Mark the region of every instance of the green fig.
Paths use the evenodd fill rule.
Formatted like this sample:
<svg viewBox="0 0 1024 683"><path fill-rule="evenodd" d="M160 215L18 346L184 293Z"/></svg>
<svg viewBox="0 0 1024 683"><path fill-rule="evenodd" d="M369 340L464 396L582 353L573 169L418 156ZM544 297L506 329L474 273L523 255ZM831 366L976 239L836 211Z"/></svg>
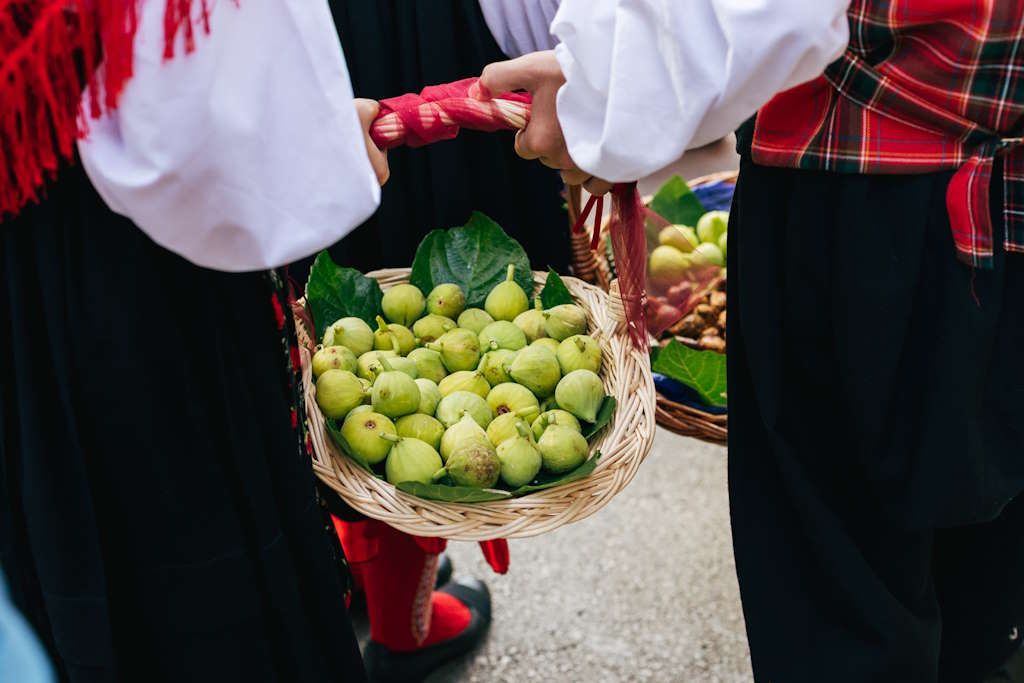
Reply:
<svg viewBox="0 0 1024 683"><path fill-rule="evenodd" d="M575 304L563 304L554 307L544 312L545 322L545 329L548 335L559 342L571 336L585 333L587 323L585 311L579 306Z"/></svg>
<svg viewBox="0 0 1024 683"><path fill-rule="evenodd" d="M721 234L717 243L721 251L724 260L727 260L727 248L728 238L727 231Z"/></svg>
<svg viewBox="0 0 1024 683"><path fill-rule="evenodd" d="M563 375L579 369L587 369L597 373L601 370L602 352L599 344L594 338L587 335L574 335L562 341L556 355Z"/></svg>
<svg viewBox="0 0 1024 683"><path fill-rule="evenodd" d="M436 351L425 348L418 348L413 350L408 354L407 358L415 364L418 378L424 378L432 380L434 383L438 383L448 374L443 364L440 354Z"/></svg>
<svg viewBox="0 0 1024 683"><path fill-rule="evenodd" d="M595 373L589 370L581 369L569 373L559 381L555 394L558 405L578 418L587 422L594 422L605 396L601 378Z"/></svg>
<svg viewBox="0 0 1024 683"><path fill-rule="evenodd" d="M365 413L372 412L373 409L371 405L365 403L354 408L347 414L346 419L350 417L361 413Z"/></svg>
<svg viewBox="0 0 1024 683"><path fill-rule="evenodd" d="M725 265L725 258L720 248L715 243L707 242L697 246L691 256L693 264L697 266L705 266L712 265L721 267Z"/></svg>
<svg viewBox="0 0 1024 683"><path fill-rule="evenodd" d="M541 346L531 346L520 351L508 369L508 373L514 381L524 386L539 397L546 397L552 394L561 376L560 368L555 354Z"/></svg>
<svg viewBox="0 0 1024 683"><path fill-rule="evenodd" d="M501 464L500 477L508 486L515 488L526 485L535 479L542 466L542 457L530 433L523 424L519 422L519 434L512 438L504 440L496 449L496 453Z"/></svg>
<svg viewBox="0 0 1024 683"><path fill-rule="evenodd" d="M395 423L396 429L399 436L413 438L423 441L436 450L440 447L441 440L445 430L443 425L432 416L420 413L416 413L401 417ZM430 472L436 472L440 465Z"/></svg>
<svg viewBox="0 0 1024 683"><path fill-rule="evenodd" d="M532 342L529 346L533 346L546 348L554 354L557 354L560 342L554 339L547 337L543 337Z"/></svg>
<svg viewBox="0 0 1024 683"><path fill-rule="evenodd" d="M541 408L541 413L559 409L557 402L554 395L552 395L544 399L541 403L540 410Z"/></svg>
<svg viewBox="0 0 1024 683"><path fill-rule="evenodd" d="M520 314L514 319L513 323L522 330L527 341L531 343L539 339L547 336L545 328L545 322L541 300L538 298L534 300L534 307Z"/></svg>
<svg viewBox="0 0 1024 683"><path fill-rule="evenodd" d="M544 469L557 474L568 472L580 466L586 459L589 454L589 447L585 438L576 430L558 425L551 425L544 432L538 442L538 448L542 457Z"/></svg>
<svg viewBox="0 0 1024 683"><path fill-rule="evenodd" d="M416 339L408 328L396 323L387 323L382 316L377 316L378 329L374 334L374 347L378 350L393 350L399 355L405 356L417 346Z"/></svg>
<svg viewBox="0 0 1024 683"><path fill-rule="evenodd" d="M346 370L328 369L318 378L316 386L316 402L326 417L333 419L340 419L344 417L354 408L362 403L365 393L363 386L354 374Z"/></svg>
<svg viewBox="0 0 1024 683"><path fill-rule="evenodd" d="M524 332L511 322L501 320L490 324L479 333L478 338L481 349L488 350L506 349L516 351L526 346L527 342Z"/></svg>
<svg viewBox="0 0 1024 683"><path fill-rule="evenodd" d="M658 238L659 244L671 246L684 253L692 252L693 250L700 242L694 228L683 225L669 225L660 231Z"/></svg>
<svg viewBox="0 0 1024 683"><path fill-rule="evenodd" d="M379 413L391 418L395 418L414 413L418 410L420 402L420 390L414 379L403 372L393 369L389 359L381 357L380 361L384 369L374 381L372 393L372 404L375 412Z"/></svg>
<svg viewBox="0 0 1024 683"><path fill-rule="evenodd" d="M456 328L456 324L452 319L442 316L434 314L430 314L416 321L412 326L412 331L415 337L419 339L422 343L432 342L439 338L445 333Z"/></svg>
<svg viewBox="0 0 1024 683"><path fill-rule="evenodd" d="M709 243L716 244L721 234L727 232L729 215L728 211L709 211L699 218L696 228L696 234L702 243Z"/></svg>
<svg viewBox="0 0 1024 683"><path fill-rule="evenodd" d="M357 364L357 373L360 378L372 382L383 368L379 362L379 358L383 357L392 358L398 358L397 354L393 351L368 351L358 357Z"/></svg>
<svg viewBox="0 0 1024 683"><path fill-rule="evenodd" d="M436 417L448 428L455 424L466 413L470 414L480 427L485 429L489 424L492 418L492 413L486 401L478 395L467 391L457 391L442 398L435 413Z"/></svg>
<svg viewBox="0 0 1024 683"><path fill-rule="evenodd" d="M361 412L357 414L350 414L343 423L341 433L349 447L356 456L370 465L376 464L386 459L393 443L382 437L381 434L396 434L396 427L389 418L376 412Z"/></svg>
<svg viewBox="0 0 1024 683"><path fill-rule="evenodd" d="M387 481L393 485L408 481L414 481L426 484L432 483L434 475L443 465L440 456L434 447L418 438L386 435L382 435L385 439L394 441L385 466L385 474Z"/></svg>
<svg viewBox="0 0 1024 683"><path fill-rule="evenodd" d="M420 401L417 412L431 416L435 414L436 408L442 397L439 389L436 383L431 380L424 378L419 378L415 380L420 390Z"/></svg>
<svg viewBox="0 0 1024 683"><path fill-rule="evenodd" d="M518 352L505 349L500 349L485 353L480 362L477 370L480 371L491 386L512 381L505 368L510 366L515 357Z"/></svg>
<svg viewBox="0 0 1024 683"><path fill-rule="evenodd" d="M390 322L408 327L422 315L425 308L425 299L420 289L410 284L398 284L384 291L381 304L384 315Z"/></svg>
<svg viewBox="0 0 1024 683"><path fill-rule="evenodd" d="M354 317L344 317L331 324L325 332L323 342L324 347L339 346L344 346L353 352L357 357L373 349L374 340L372 328L362 319Z"/></svg>
<svg viewBox="0 0 1024 683"><path fill-rule="evenodd" d="M455 485L479 488L490 488L496 484L500 475L501 463L493 446L487 441L467 440L456 448L449 456L445 464L445 469Z"/></svg>
<svg viewBox="0 0 1024 683"><path fill-rule="evenodd" d="M407 358L398 356L387 358L388 362L393 370L406 374L413 379L418 379L418 372L415 362ZM384 368L378 360L378 362L372 370L377 377Z"/></svg>
<svg viewBox="0 0 1024 683"><path fill-rule="evenodd" d="M454 425L445 430L441 440L439 449L442 459L446 461L452 452L458 447L471 440L489 442L487 434L469 413L465 413Z"/></svg>
<svg viewBox="0 0 1024 683"><path fill-rule="evenodd" d="M458 285L450 283L436 285L427 298L427 307L428 313L442 316L452 319L457 319L465 308L466 300L464 292Z"/></svg>
<svg viewBox="0 0 1024 683"><path fill-rule="evenodd" d="M476 368L480 359L480 348L477 336L468 330L458 328L443 335L436 341L428 344L427 347L440 353L443 363L449 372L455 372L463 370L472 370Z"/></svg>
<svg viewBox="0 0 1024 683"><path fill-rule="evenodd" d="M486 433L490 442L496 447L506 440L515 437L519 435L518 426L521 425L525 427L529 424L518 414L514 412L501 414L493 420L487 428Z"/></svg>
<svg viewBox="0 0 1024 683"><path fill-rule="evenodd" d="M528 422L532 422L540 413L538 400L527 387L514 383L502 383L491 389L487 396L487 402L494 415L498 416L512 412L519 414Z"/></svg>
<svg viewBox="0 0 1024 683"><path fill-rule="evenodd" d="M438 385L442 398L457 391L468 391L476 394L485 399L490 391L490 385L487 381L482 372L474 370L467 370L453 373L444 378Z"/></svg>
<svg viewBox="0 0 1024 683"><path fill-rule="evenodd" d="M355 373L357 369L357 358L348 347L337 346L324 347L317 350L312 357L312 370L314 377L318 377L329 369L339 369Z"/></svg>
<svg viewBox="0 0 1024 683"><path fill-rule="evenodd" d="M532 427L533 433L536 439L540 439L547 427L554 425L565 426L581 432L581 425L575 416L565 410L557 409L552 409L544 412L533 422Z"/></svg>
<svg viewBox="0 0 1024 683"><path fill-rule="evenodd" d="M479 334L486 326L494 322L494 320L485 310L478 308L468 308L459 315L457 321L458 327L470 330L475 334Z"/></svg>
<svg viewBox="0 0 1024 683"><path fill-rule="evenodd" d="M659 290L666 291L674 285L684 280L692 267L693 263L689 255L685 254L674 247L665 245L654 248L649 257L649 277L653 285Z"/></svg>
<svg viewBox="0 0 1024 683"><path fill-rule="evenodd" d="M515 266L510 263L507 268L507 278L491 290L485 301L485 310L496 320L512 321L521 313L527 310L528 306L527 294L523 290L514 280Z"/></svg>

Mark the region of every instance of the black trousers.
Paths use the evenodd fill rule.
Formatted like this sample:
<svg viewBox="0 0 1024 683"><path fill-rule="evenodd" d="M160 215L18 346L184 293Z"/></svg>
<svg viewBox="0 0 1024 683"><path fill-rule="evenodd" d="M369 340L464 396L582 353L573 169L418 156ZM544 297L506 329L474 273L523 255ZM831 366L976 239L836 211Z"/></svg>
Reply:
<svg viewBox="0 0 1024 683"><path fill-rule="evenodd" d="M1013 628L1024 619L1024 314L1024 255L997 253L994 271L972 270L956 260L944 200L949 173L909 176L856 176L760 167L744 157L731 216L729 254L729 388L730 410L729 483L736 562L756 680L764 681L978 682L1015 648ZM996 175L992 194L993 218L1001 232L1001 176Z"/></svg>

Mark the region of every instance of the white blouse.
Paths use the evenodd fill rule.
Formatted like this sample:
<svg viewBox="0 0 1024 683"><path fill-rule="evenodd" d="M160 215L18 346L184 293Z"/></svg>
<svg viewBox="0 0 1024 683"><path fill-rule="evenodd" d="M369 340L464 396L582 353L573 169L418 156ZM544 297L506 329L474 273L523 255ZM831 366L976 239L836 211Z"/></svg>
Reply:
<svg viewBox="0 0 1024 683"><path fill-rule="evenodd" d="M164 1L145 0L136 44L134 77L128 82L117 111L99 121L90 121L91 132L78 146L83 165L97 191L113 210L129 217L156 242L199 265L227 271L246 271L283 265L333 244L372 214L379 202L380 189L368 159L346 66L326 0L279 0L212 3L210 35L198 31L196 51L162 60Z"/></svg>

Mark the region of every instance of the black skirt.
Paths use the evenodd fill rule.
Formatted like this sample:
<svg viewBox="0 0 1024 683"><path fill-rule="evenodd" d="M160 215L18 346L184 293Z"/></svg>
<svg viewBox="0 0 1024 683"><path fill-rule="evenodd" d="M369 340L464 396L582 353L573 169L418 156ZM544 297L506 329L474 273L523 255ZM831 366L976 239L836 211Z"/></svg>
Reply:
<svg viewBox="0 0 1024 683"><path fill-rule="evenodd" d="M0 558L15 600L45 642L65 681L362 681L362 662L346 611L344 576L332 552L315 497L309 458L300 449L292 423L293 391L286 368L287 349L271 299L278 292L265 273L229 274L199 268L155 244L127 220L109 211L78 167L63 170L41 204L0 225L4 319L0 337Z"/></svg>
<svg viewBox="0 0 1024 683"><path fill-rule="evenodd" d="M950 173L903 176L855 176L757 166L743 158L729 231L729 483L736 561L756 678L760 681L943 681L976 682L1016 645L1013 628L1024 621L1024 322L1024 256L997 252L994 271L971 270L956 260L944 197ZM993 179L992 215L1002 216L999 177Z"/></svg>

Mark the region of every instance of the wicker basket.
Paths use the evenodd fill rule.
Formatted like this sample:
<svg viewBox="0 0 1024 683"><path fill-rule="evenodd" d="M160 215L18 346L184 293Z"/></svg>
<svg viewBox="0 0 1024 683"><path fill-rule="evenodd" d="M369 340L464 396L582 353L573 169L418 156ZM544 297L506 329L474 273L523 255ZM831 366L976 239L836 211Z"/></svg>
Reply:
<svg viewBox="0 0 1024 683"><path fill-rule="evenodd" d="M728 439L728 416L711 414L673 401L658 393L656 401L656 418L658 424L680 435L689 436L712 443L725 445ZM572 246L572 271L585 279L606 289L614 276L606 257L605 238L601 239L599 249L591 251L590 246L591 237L585 232L579 235L571 234ZM693 188L720 182L735 184L738 174L735 170L702 176L687 182ZM570 225L574 224L581 209L581 194L578 187L571 187L567 193ZM679 341L693 348L698 348L697 340L679 337Z"/></svg>
<svg viewBox="0 0 1024 683"><path fill-rule="evenodd" d="M469 504L446 503L418 498L400 491L383 480L372 476L340 451L325 430L324 419L316 403L309 351L301 350L308 422L313 442L313 465L315 474L355 510L412 535L471 541L535 536L592 515L628 484L652 446L655 429L655 394L647 356L633 348L623 322L621 306L609 305L614 300L598 288L573 278L563 278L567 287L587 313L592 336L599 337L604 358L602 373L606 392L614 396L618 405L612 419L590 447L602 451L595 471L582 480L512 499ZM385 288L408 281L409 269L389 269L368 273ZM547 273L534 272L535 284L543 285Z"/></svg>

